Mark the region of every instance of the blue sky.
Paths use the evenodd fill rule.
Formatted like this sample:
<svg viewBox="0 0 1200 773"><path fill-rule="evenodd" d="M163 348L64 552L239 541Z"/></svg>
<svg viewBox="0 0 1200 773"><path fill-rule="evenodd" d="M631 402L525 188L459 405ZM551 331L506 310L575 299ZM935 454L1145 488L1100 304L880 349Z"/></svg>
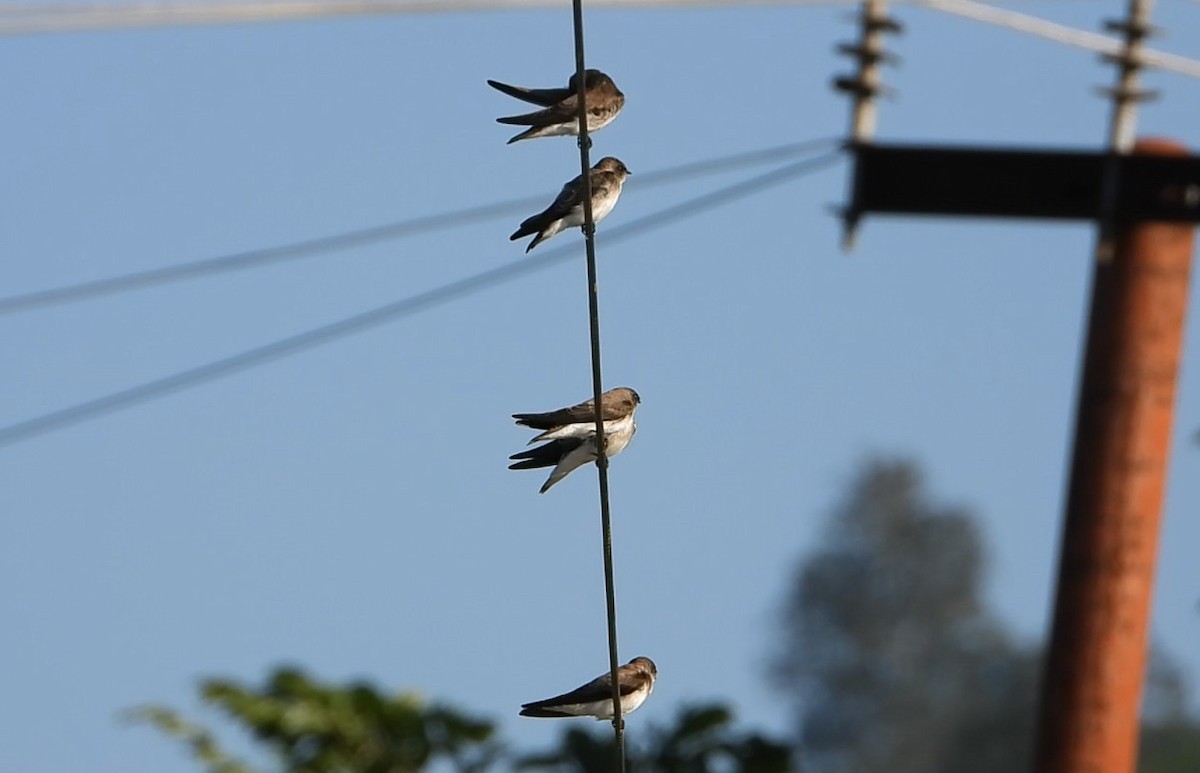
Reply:
<svg viewBox="0 0 1200 773"><path fill-rule="evenodd" d="M0 606L5 770L181 773L195 769L181 751L148 730L119 724L120 709L152 700L192 709L194 681L207 674L257 680L276 663L297 662L324 678L366 677L498 717L506 736L525 748L549 744L561 727L516 718L518 704L590 678L607 664L595 475L583 469L540 497L541 474L506 471L507 458L529 439L508 414L569 404L590 395L582 241L566 233L539 250L576 242L578 260L267 366L1 449ZM1023 637L1041 637L1049 609L1093 238L1087 225L876 218L866 222L853 255L838 250L843 165L632 240L606 246L603 232L754 171L659 188L630 188L599 232L605 384L634 386L643 397L637 439L612 465L621 656L651 655L661 671L655 695L630 724L670 717L682 700L728 696L745 721L782 730L789 717L763 676L785 580L864 457L911 454L926 468L935 498L974 509L993 549L990 600ZM528 195L552 196L579 168L574 142L563 138L505 146L513 102L484 85L487 78L532 85L563 84L574 66L568 11L415 16L5 38L0 46L0 139L8 150L0 193L0 286L6 296ZM10 424L309 329L523 257L508 237L520 214L389 243L1 318L0 422ZM635 172L844 132L849 106L827 84L848 67L831 49L855 34L843 8L588 11L588 64L609 71L629 98L624 114L595 138L595 155L617 155ZM1093 54L903 6L906 34L889 42L905 61L884 77L899 95L880 106L880 139L1096 148L1106 135L1108 106L1091 91L1113 79ZM1153 621L1156 634L1195 671L1200 665L1195 546L1200 543L1200 451L1186 439L1200 423L1197 314L1189 319ZM1165 98L1141 109L1140 132L1195 144L1200 81L1155 72L1146 78ZM1159 2L1162 48L1199 58L1200 4ZM1020 3L1021 9L1089 30L1125 4L1058 1Z"/></svg>

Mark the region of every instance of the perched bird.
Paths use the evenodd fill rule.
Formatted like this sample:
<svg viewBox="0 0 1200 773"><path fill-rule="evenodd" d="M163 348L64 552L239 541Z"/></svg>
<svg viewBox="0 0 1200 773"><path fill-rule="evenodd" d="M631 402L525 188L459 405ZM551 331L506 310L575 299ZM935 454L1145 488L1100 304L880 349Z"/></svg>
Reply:
<svg viewBox="0 0 1200 773"><path fill-rule="evenodd" d="M553 470L538 492L544 494L555 484L577 468L597 458L595 427L579 424L567 426L575 428L571 435L557 438L537 447L509 456L510 460L518 460L508 468L518 470L554 466ZM610 458L622 452L636 432L635 416L631 413L621 419L604 422L606 456Z"/></svg>
<svg viewBox="0 0 1200 773"><path fill-rule="evenodd" d="M537 234L525 249L527 253L541 242L570 227L584 225L583 179L580 175L565 184L553 203L544 211L523 221L517 231L510 236L510 240L516 240L531 234ZM588 171L591 184L593 219L597 224L612 211L621 193L623 184L630 172L620 160L613 157L604 157Z"/></svg>
<svg viewBox="0 0 1200 773"><path fill-rule="evenodd" d="M544 431L529 442L549 441L538 447L512 455L509 459L516 460L508 469L534 469L544 467L555 467L538 493L543 493L575 469L597 458L594 399L573 406L543 413L526 413L512 414L517 424ZM600 395L600 416L603 423L606 456L610 458L620 453L628 444L636 432L635 413L641 397L632 388L618 387Z"/></svg>
<svg viewBox="0 0 1200 773"><path fill-rule="evenodd" d="M570 692L549 699L523 704L520 716L547 718L579 716L592 716L600 720L612 719L613 711L611 673L606 673ZM617 675L622 715L631 713L639 707L651 693L657 676L656 666L648 657L637 657L617 669Z"/></svg>
<svg viewBox="0 0 1200 773"><path fill-rule="evenodd" d="M578 77L573 73L565 89L532 89L505 84L494 80L487 81L490 86L506 94L543 107L544 109L525 114L498 118L498 123L531 127L509 139L508 144L525 139L553 136L578 135ZM585 71L584 83L588 133L593 132L607 125L617 116L624 104L625 97L609 76L599 70L589 69Z"/></svg>
<svg viewBox="0 0 1200 773"><path fill-rule="evenodd" d="M594 431L595 422L594 399L577 405L543 413L520 413L512 415L518 425L545 431L528 441L532 443L568 437L580 437L589 427ZM634 412L640 403L640 395L633 389L626 387L617 387L601 394L601 418L605 423L606 435L609 422L623 417Z"/></svg>

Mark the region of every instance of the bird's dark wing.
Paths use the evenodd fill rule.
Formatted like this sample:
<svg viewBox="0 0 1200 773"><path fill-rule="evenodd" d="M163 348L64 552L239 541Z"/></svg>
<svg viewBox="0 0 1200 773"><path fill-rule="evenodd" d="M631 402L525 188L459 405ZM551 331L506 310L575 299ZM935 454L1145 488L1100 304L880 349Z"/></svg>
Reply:
<svg viewBox="0 0 1200 773"><path fill-rule="evenodd" d="M577 95L571 95L560 102L550 105L546 109L515 116L497 118L498 123L514 125L543 126L565 123L577 118Z"/></svg>
<svg viewBox="0 0 1200 773"><path fill-rule="evenodd" d="M545 430L573 423L594 422L593 400L589 400L582 403L553 411L541 413L530 413L512 414L517 424L531 428Z"/></svg>
<svg viewBox="0 0 1200 773"><path fill-rule="evenodd" d="M582 203L582 187L579 183L580 178L578 177L565 184L553 203L545 210L524 220L516 232L509 236L510 240L515 240L527 235L542 231L551 223L565 216L575 207Z"/></svg>
<svg viewBox="0 0 1200 773"><path fill-rule="evenodd" d="M546 107L553 105L566 99L571 95L571 91L564 88L536 89L514 86L493 80L487 80L489 85L503 93L521 100Z"/></svg>
<svg viewBox="0 0 1200 773"><path fill-rule="evenodd" d="M534 429L547 430L570 424L595 422L594 400L588 400L576 405L544 413L524 413L512 415L518 425L526 426ZM636 407L636 401L630 396L630 390L623 388L617 388L601 394L601 417L604 422L623 418Z"/></svg>
<svg viewBox="0 0 1200 773"><path fill-rule="evenodd" d="M538 718L554 718L571 717L575 715L566 712L558 711L551 709L535 707L531 705L525 705L519 713L520 716L524 716Z"/></svg>
<svg viewBox="0 0 1200 773"><path fill-rule="evenodd" d="M582 438L565 438L554 440L537 447L520 452L509 457L512 460L519 460L508 467L513 470L526 469L533 469L557 465L564 455L575 449L584 442Z"/></svg>
<svg viewBox="0 0 1200 773"><path fill-rule="evenodd" d="M522 705L524 709L551 709L558 706L599 701L611 696L610 675L606 673L588 683L566 693L547 699Z"/></svg>
<svg viewBox="0 0 1200 773"><path fill-rule="evenodd" d="M582 204L583 196L582 176L577 176L569 182L565 184L553 202L544 214L554 216L550 219L558 219L566 215L573 209Z"/></svg>

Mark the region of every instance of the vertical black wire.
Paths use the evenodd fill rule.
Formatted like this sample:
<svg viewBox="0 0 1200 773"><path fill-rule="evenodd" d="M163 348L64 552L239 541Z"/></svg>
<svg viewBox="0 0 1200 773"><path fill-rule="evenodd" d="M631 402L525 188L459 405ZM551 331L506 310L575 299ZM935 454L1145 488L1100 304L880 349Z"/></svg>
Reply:
<svg viewBox="0 0 1200 773"><path fill-rule="evenodd" d="M596 463L598 470L607 612L608 643L613 707L613 724L615 735L615 771L625 772L624 723L621 714L615 592L612 547L612 535L608 481L608 460L601 407L602 381L595 234L590 175L590 141L587 124L586 85L582 0L573 0L573 12L580 161L581 166L587 272L595 430L598 453Z"/></svg>

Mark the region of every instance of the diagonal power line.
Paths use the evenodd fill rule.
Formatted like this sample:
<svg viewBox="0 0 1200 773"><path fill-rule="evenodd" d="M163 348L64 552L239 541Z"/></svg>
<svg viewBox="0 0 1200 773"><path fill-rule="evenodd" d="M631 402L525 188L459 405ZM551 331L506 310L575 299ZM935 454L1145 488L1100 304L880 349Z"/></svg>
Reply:
<svg viewBox="0 0 1200 773"><path fill-rule="evenodd" d="M0 36L179 26L258 23L343 17L462 12L509 11L566 7L571 0L239 0L204 2L107 2L89 5L73 3L0 3ZM897 0L900 4L933 8L1070 45L1110 53L1119 49L1120 40L971 0ZM859 0L588 0L591 6L630 9L665 7L759 6L830 7L856 5ZM1200 78L1200 60L1145 48L1143 59L1146 65Z"/></svg>
<svg viewBox="0 0 1200 773"><path fill-rule="evenodd" d="M13 444L283 358L386 323L425 311L559 264L576 253L576 245L565 245L538 256L476 274L374 309L187 370L0 428L0 447ZM800 161L693 198L614 228L605 234L605 243L618 243L828 167L840 160L843 151L837 150L817 157Z"/></svg>
<svg viewBox="0 0 1200 773"><path fill-rule="evenodd" d="M546 203L543 194L430 215L257 249L27 293L0 298L0 315L69 303L160 285L228 272L236 271L458 227L467 223L483 221L525 210ZM773 163L789 157L835 146L839 140L825 138L770 147L687 163L638 175L638 181L630 181L631 187L649 187L748 167Z"/></svg>
<svg viewBox="0 0 1200 773"><path fill-rule="evenodd" d="M1031 15L997 7L974 0L911 0L913 4L1061 43L1110 55L1118 55L1122 49L1122 41L1114 37L1053 22ZM1140 56L1141 63L1147 66L1200 79L1200 60L1143 47Z"/></svg>
<svg viewBox="0 0 1200 773"><path fill-rule="evenodd" d="M262 23L347 17L465 12L530 10L560 8L570 5L570 0L229 0L192 2L106 2L90 5L73 3L19 4L0 3L0 35L18 35L139 28ZM732 5L731 0L589 0L596 7L634 8L654 6L695 7ZM779 6L793 5L826 6L848 5L856 0L736 0L738 5Z"/></svg>

